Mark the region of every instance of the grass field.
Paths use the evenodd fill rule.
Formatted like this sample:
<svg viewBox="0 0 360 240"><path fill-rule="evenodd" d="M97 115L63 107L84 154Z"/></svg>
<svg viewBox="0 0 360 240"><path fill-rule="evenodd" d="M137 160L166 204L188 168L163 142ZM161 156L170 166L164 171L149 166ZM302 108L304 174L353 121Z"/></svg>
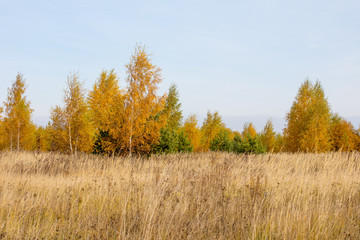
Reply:
<svg viewBox="0 0 360 240"><path fill-rule="evenodd" d="M216 153L158 156L148 159L108 158L89 155L72 156L47 153L20 153L2 152L0 158L0 239L171 239L360 239L360 153L295 154L239 155Z"/></svg>

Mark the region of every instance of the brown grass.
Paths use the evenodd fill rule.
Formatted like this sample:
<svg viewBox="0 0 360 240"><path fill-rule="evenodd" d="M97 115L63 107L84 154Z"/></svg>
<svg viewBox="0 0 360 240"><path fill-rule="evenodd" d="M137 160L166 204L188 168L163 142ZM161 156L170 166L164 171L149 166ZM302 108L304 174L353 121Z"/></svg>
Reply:
<svg viewBox="0 0 360 240"><path fill-rule="evenodd" d="M256 156L242 156L220 153L158 156L147 159L108 158L86 155L75 157L57 154L16 153L4 152L0 154L0 239L156 239L360 239L360 153L310 154L272 154Z"/></svg>

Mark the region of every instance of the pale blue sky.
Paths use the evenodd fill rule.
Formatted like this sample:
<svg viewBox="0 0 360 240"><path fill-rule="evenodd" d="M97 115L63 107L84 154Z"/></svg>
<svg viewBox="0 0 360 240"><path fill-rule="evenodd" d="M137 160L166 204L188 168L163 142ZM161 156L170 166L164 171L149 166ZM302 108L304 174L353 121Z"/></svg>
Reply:
<svg viewBox="0 0 360 240"><path fill-rule="evenodd" d="M162 68L164 80L161 86L161 92L165 92L171 83L177 84L180 92L183 111L187 115L193 113L204 116L208 110L219 112L231 128L240 129L245 122L253 118L258 128L262 127L265 118L271 117L278 122L277 130L282 129L281 122L292 103L300 85L307 77L314 81L318 78L322 83L333 111L345 117L360 116L360 101L358 93L360 89L360 1L232 1L228 0L218 1L76 1L10 1L0 0L0 102L5 100L8 88L18 72L23 73L28 87L27 94L35 111L33 115L36 123L47 124L50 107L61 103L66 79L70 71L78 71L87 88L91 88L102 70L114 68L121 78L121 85L125 86L125 66L137 42L144 43L152 54L153 62ZM353 121L357 128L360 121Z"/></svg>

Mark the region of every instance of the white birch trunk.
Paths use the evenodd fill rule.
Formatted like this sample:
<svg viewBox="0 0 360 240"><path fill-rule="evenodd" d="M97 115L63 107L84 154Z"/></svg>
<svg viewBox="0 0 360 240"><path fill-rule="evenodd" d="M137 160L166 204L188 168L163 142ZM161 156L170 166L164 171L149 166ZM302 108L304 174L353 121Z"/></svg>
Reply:
<svg viewBox="0 0 360 240"><path fill-rule="evenodd" d="M69 141L69 145L71 154L73 154L72 140L71 133L71 125L69 120L68 127Z"/></svg>
<svg viewBox="0 0 360 240"><path fill-rule="evenodd" d="M17 141L17 152L19 152L20 148L20 122L18 122L18 126Z"/></svg>

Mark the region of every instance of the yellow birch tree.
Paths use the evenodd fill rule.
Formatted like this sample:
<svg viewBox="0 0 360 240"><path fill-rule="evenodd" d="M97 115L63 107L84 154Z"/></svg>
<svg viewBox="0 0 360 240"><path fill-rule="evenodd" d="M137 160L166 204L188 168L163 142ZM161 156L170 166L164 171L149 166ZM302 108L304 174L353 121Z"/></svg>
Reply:
<svg viewBox="0 0 360 240"><path fill-rule="evenodd" d="M201 133L202 137L201 144L201 150L204 151L208 151L209 149L211 140L220 132L220 130L225 128L225 124L222 122L222 118L218 112L214 112L213 114L209 111L208 110L206 119L205 119L201 128Z"/></svg>
<svg viewBox="0 0 360 240"><path fill-rule="evenodd" d="M41 126L37 126L34 135L34 143L33 150L37 151L38 152L42 152L49 151L50 149L50 142L49 133L48 129Z"/></svg>
<svg viewBox="0 0 360 240"><path fill-rule="evenodd" d="M198 152L200 151L201 143L201 132L199 126L198 128L198 123L197 116L195 115L191 115L185 120L183 128L185 135L188 136L189 140L190 140L193 147L193 151Z"/></svg>
<svg viewBox="0 0 360 240"><path fill-rule="evenodd" d="M242 134L243 137L245 137L249 136L253 138L258 135L257 134L257 133L255 128L252 122L248 123L245 123L244 126Z"/></svg>
<svg viewBox="0 0 360 240"><path fill-rule="evenodd" d="M64 98L65 106L62 108L57 106L52 111L51 116L52 140L55 145L55 149L62 150L65 145L68 153L75 154L78 152L90 152L92 148L93 138L93 131L90 119L89 109L88 108L85 97L85 91L79 79L78 74L72 73L67 77L67 84L64 93L65 93ZM60 136L55 136L57 132Z"/></svg>
<svg viewBox="0 0 360 240"><path fill-rule="evenodd" d="M18 73L16 79L13 83L11 88L8 89L8 94L7 101L3 104L5 104L5 117L3 121L5 136L5 144L8 149L12 150L16 149L17 151L24 150L30 150L33 145L33 136L35 129L35 127L31 120L31 115L33 111L30 106L30 102L26 98L25 93L26 89L25 85L25 81L22 74Z"/></svg>
<svg viewBox="0 0 360 240"><path fill-rule="evenodd" d="M151 63L151 60L144 47L140 46L137 46L134 53L131 57L130 62L126 65L127 73L127 89L124 98L124 108L123 115L121 119L122 122L118 125L120 129L114 133L114 137L121 139L122 149L131 155L132 153L143 154L149 154L152 146L158 142L160 135L160 130L165 124L165 120L166 120L161 112L163 109L165 104L166 96L157 96L158 85L162 80L161 73L161 69L157 66Z"/></svg>
<svg viewBox="0 0 360 240"><path fill-rule="evenodd" d="M333 117L332 115L331 124L331 129L330 127L331 135L331 143L332 149L330 150L337 151L352 151L356 149L356 145L357 139L356 131L351 123L347 121L341 117L337 114L336 113Z"/></svg>
<svg viewBox="0 0 360 240"><path fill-rule="evenodd" d="M124 97L122 92L119 87L119 80L117 74L112 70L110 71L103 71L97 81L94 85L92 90L89 94L88 101L91 113L91 117L93 124L96 129L97 140L96 144L101 148L100 150L105 152L114 154L118 147L118 144L112 136L119 128L119 124L121 127L121 122L117 121L122 117L123 113L124 103Z"/></svg>
<svg viewBox="0 0 360 240"><path fill-rule="evenodd" d="M68 146L66 126L66 120L64 111L60 106L56 106L51 109L50 116L50 122L47 128L49 132L50 138L50 150L53 151L66 152L69 150Z"/></svg>
<svg viewBox="0 0 360 240"><path fill-rule="evenodd" d="M260 136L262 143L265 147L267 152L273 152L275 148L276 138L276 134L271 120L268 120Z"/></svg>
<svg viewBox="0 0 360 240"><path fill-rule="evenodd" d="M330 138L330 123L331 117L330 108L319 80L314 85L307 79L301 86L289 113L286 115L287 125L284 131L286 150L292 152L300 151L313 152L322 152L330 150L331 145Z"/></svg>

